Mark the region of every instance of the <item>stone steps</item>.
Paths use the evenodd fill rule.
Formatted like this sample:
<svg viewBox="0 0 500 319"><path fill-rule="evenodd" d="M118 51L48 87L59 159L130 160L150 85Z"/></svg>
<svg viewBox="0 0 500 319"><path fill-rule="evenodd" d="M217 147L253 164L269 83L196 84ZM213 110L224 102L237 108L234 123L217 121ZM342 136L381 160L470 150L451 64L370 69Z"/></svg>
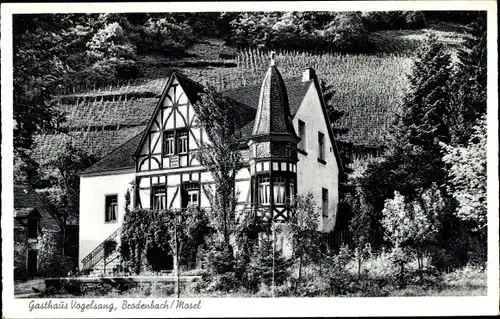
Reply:
<svg viewBox="0 0 500 319"><path fill-rule="evenodd" d="M93 268L90 274L90 276L105 276L112 275L113 273L113 269L120 265L121 260L120 259L119 253L120 252L116 251L104 259L100 260Z"/></svg>

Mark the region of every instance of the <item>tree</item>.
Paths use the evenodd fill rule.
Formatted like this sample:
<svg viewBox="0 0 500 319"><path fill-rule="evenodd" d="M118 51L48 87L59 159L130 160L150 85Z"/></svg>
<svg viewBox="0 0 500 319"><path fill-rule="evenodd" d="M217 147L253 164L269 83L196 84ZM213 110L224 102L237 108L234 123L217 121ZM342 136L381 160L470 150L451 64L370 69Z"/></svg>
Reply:
<svg viewBox="0 0 500 319"><path fill-rule="evenodd" d="M248 268L248 280L253 284L254 288L258 287L258 283L263 283L268 286L271 286L273 290L275 285L281 285L287 281L289 277L289 271L290 261L283 256L282 251L272 246L275 245L275 240L271 234L261 237L259 249L255 249L252 255L252 260Z"/></svg>
<svg viewBox="0 0 500 319"><path fill-rule="evenodd" d="M354 215L349 225L357 248L358 266L358 280L361 276L362 252L371 235L371 217L373 213L373 207L367 202L366 197L362 188L358 186L356 190L355 198L353 207Z"/></svg>
<svg viewBox="0 0 500 319"><path fill-rule="evenodd" d="M117 21L106 25L95 33L89 42L87 42L87 54L92 64L92 71L97 74L99 78L110 80L114 80L118 78L126 79L135 77L139 74L139 70L136 64L136 48L125 34L123 28Z"/></svg>
<svg viewBox="0 0 500 319"><path fill-rule="evenodd" d="M477 125L473 128L474 132L466 146L451 146L443 144L445 152L443 159L449 166L449 173L450 181L449 190L454 198L459 204L454 214L469 227L466 227L479 237L480 246L482 250L480 255L485 256L484 248L486 241L487 217L487 172L486 149L487 137L486 128L486 115L483 115L479 120Z"/></svg>
<svg viewBox="0 0 500 319"><path fill-rule="evenodd" d="M294 200L294 206L290 215L290 219L282 228L282 232L287 235L291 236L292 240L293 250L292 258L299 263L299 268L297 281L295 289L297 289L300 283L302 275L302 268L305 263L309 263L319 259L319 249L311 249L311 247L319 247L320 241L320 237L318 231L319 221L321 217L320 212L316 207L312 193L309 192L307 195L298 195Z"/></svg>
<svg viewBox="0 0 500 319"><path fill-rule="evenodd" d="M64 84L65 76L68 72L68 68L64 61L67 53L63 37L57 32L65 23L56 15L20 15L13 20L13 76L14 98L13 102L14 122L14 151L22 158L30 157L24 152L33 146L33 135L39 131L57 129L59 125L64 119L62 115L56 108L52 98Z"/></svg>
<svg viewBox="0 0 500 319"><path fill-rule="evenodd" d="M216 91L213 87L209 87L200 96L200 101L194 104L198 118L206 133L209 141L201 145L196 155L199 160L211 174L215 184L215 188L214 192L209 186L204 190L210 202L212 209L215 214L215 227L222 236L225 243L229 245L229 240L230 228L233 222L238 195L234 189L236 175L242 166L241 155L239 149L239 139L236 131L238 127L240 115L234 108L230 102L222 95Z"/></svg>
<svg viewBox="0 0 500 319"><path fill-rule="evenodd" d="M446 143L450 142L449 122L450 108L452 99L451 82L451 60L444 47L437 39L435 35L431 34L417 54L418 58L415 62L409 78L410 85L404 99L404 103L396 119L393 130L388 137L388 147L382 159L369 165L364 175L359 181L365 192L367 199L373 207L374 211L372 222L372 227L376 227L382 217L381 212L384 207L384 203L396 190L410 201L418 197L423 190L431 188L434 183L440 188L443 197L447 197L446 190L447 171L442 158L443 152L440 142Z"/></svg>
<svg viewBox="0 0 500 319"><path fill-rule="evenodd" d="M394 198L386 200L383 212L383 218L381 222L385 230L385 237L394 247L403 251L403 254L408 255L412 250L417 253L417 257L421 282L423 279L423 255L425 246L434 241L440 229L440 217L441 211L444 207L444 203L439 190L434 184L432 187L422 192L417 199L409 203L405 202L405 197L395 190ZM404 261L400 259L401 271L401 276L403 276L404 268Z"/></svg>
<svg viewBox="0 0 500 319"><path fill-rule="evenodd" d="M458 50L458 57L459 61L455 73L454 91L455 93L453 103L454 104L452 130L453 144L465 145L474 131L474 127L477 121L482 115L486 113L487 87L487 64L486 31L486 18L484 14L480 14L469 26L469 36L465 38L464 44L463 48Z"/></svg>
<svg viewBox="0 0 500 319"><path fill-rule="evenodd" d="M79 178L78 174L86 168L93 164L96 160L93 156L76 148L68 143L61 148L57 154L53 154L52 159L42 166L44 174L39 182L37 191L45 201L48 210L51 215L58 223L60 230L61 228L62 254L64 256L64 247L66 239L66 227L69 222L75 222L78 220L79 202Z"/></svg>
<svg viewBox="0 0 500 319"><path fill-rule="evenodd" d="M178 54L182 52L193 42L194 38L193 31L190 26L184 23L177 22L172 18L168 19L166 18L150 18L144 25L144 36L143 43L146 51L154 51L159 52L165 55Z"/></svg>

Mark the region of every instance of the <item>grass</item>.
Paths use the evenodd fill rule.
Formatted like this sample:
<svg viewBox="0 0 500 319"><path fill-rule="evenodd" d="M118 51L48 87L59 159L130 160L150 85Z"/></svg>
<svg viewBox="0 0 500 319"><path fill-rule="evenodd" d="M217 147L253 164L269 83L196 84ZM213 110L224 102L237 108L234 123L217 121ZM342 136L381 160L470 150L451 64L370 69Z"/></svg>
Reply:
<svg viewBox="0 0 500 319"><path fill-rule="evenodd" d="M448 273L442 273L426 274L423 283L419 282L416 261L411 262L407 266L406 287L398 288L398 271L391 262L388 254L382 253L363 262L361 281L357 280L357 262L351 259L346 268L348 272L337 276L346 276L346 289L344 293L335 295L331 293L324 268L320 276L317 267L305 266L302 273L304 280L300 286L304 288L299 291L299 295L294 295L288 285L276 287L276 296L284 297L288 296L303 297L309 296L338 297L377 297L388 296L392 297L413 296L487 296L487 275L485 270L478 266L468 265ZM73 298L77 297L86 298L95 297L118 298L155 298L176 297L174 290L174 283L154 282L138 284L123 291L106 284L88 286L85 290L83 295L76 296L63 291L53 291L42 294L41 297L65 298ZM270 287L262 286L257 293L250 293L241 289L228 292L217 291L213 292L204 291L203 286L196 282L181 282L180 298L220 298L224 297L239 298L272 297ZM35 287L43 291L43 280L34 280L23 283L15 283L16 296L32 292L31 287Z"/></svg>

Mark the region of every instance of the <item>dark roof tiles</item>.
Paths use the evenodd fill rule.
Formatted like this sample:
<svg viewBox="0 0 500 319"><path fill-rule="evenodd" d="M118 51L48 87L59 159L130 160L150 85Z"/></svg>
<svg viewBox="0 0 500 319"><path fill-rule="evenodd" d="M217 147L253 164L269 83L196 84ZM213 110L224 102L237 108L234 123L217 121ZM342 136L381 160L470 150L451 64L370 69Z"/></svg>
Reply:
<svg viewBox="0 0 500 319"><path fill-rule="evenodd" d="M135 162L133 156L138 146L142 136L143 132L140 133L109 153L99 161L89 168L82 173L82 175L87 175L96 174L104 172L123 170L135 168Z"/></svg>
<svg viewBox="0 0 500 319"><path fill-rule="evenodd" d="M83 172L82 175L90 175L129 169L134 169L135 165L133 156L138 147L142 137L142 132L112 151L92 166ZM260 85L254 85L228 90L221 92L225 96L235 101L235 109L242 117L243 122L239 131L242 138L246 138L251 135L254 124L254 120L260 93ZM302 82L300 78L283 79L288 95L290 113L293 118L300 106L309 88L314 81ZM198 94L203 91L203 86L181 74L176 73L177 78L181 86L184 88L189 99L192 103L196 103L199 99Z"/></svg>
<svg viewBox="0 0 500 319"><path fill-rule="evenodd" d="M283 79L288 95L288 99L291 117L294 117L300 106L305 96L313 81L302 82L301 78ZM234 100L247 105L257 110L259 96L261 85L252 85L228 90L221 92L225 95Z"/></svg>
<svg viewBox="0 0 500 319"><path fill-rule="evenodd" d="M294 136L296 136L291 119L287 91L280 73L276 66L272 65L268 69L263 80L259 95L258 102L257 112L252 133L252 136L257 136L279 134L284 134Z"/></svg>
<svg viewBox="0 0 500 319"><path fill-rule="evenodd" d="M57 230L57 224L47 210L39 196L30 185L24 184L14 184L14 208L15 226L22 226L21 220L34 215L38 215L40 218L40 226L44 229Z"/></svg>

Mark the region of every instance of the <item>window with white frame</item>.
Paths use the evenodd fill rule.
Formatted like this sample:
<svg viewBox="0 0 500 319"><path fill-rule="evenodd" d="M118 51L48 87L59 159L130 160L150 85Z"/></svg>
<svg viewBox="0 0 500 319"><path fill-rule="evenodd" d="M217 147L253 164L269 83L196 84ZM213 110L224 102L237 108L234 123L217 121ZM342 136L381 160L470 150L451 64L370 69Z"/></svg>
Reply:
<svg viewBox="0 0 500 319"><path fill-rule="evenodd" d="M161 186L157 186L153 187L152 191L153 201L153 206L152 204L153 209L157 210L161 210L166 209L166 193L165 186L163 185Z"/></svg>
<svg viewBox="0 0 500 319"><path fill-rule="evenodd" d="M258 204L269 204L270 202L270 177L268 176L259 176L257 177L258 189Z"/></svg>
<svg viewBox="0 0 500 319"><path fill-rule="evenodd" d="M301 139L298 144L298 149L305 151L306 151L306 130L305 123L299 119L298 122L298 135Z"/></svg>
<svg viewBox="0 0 500 319"><path fill-rule="evenodd" d="M164 154L167 155L171 155L175 154L175 132L173 131L166 131L164 135Z"/></svg>
<svg viewBox="0 0 500 319"><path fill-rule="evenodd" d="M117 221L118 209L118 195L114 194L115 195L106 195L105 198L105 222L112 222Z"/></svg>
<svg viewBox="0 0 500 319"><path fill-rule="evenodd" d="M189 152L188 151L188 132L184 130L178 132L177 145L177 153L181 154Z"/></svg>
<svg viewBox="0 0 500 319"><path fill-rule="evenodd" d="M182 198L182 207L184 208L196 206L199 206L200 187L199 184L195 183L187 183L183 185Z"/></svg>
<svg viewBox="0 0 500 319"><path fill-rule="evenodd" d="M274 203L277 204L284 204L285 202L285 194L286 180L284 176L274 176L273 179L273 191Z"/></svg>
<svg viewBox="0 0 500 319"><path fill-rule="evenodd" d="M293 201L295 193L295 184L293 179L291 178L290 177L289 183L289 187L288 198L290 201L290 203L293 203Z"/></svg>
<svg viewBox="0 0 500 319"><path fill-rule="evenodd" d="M324 134L320 132L318 132L318 158L322 160L325 160L325 151L324 138Z"/></svg>
<svg viewBox="0 0 500 319"><path fill-rule="evenodd" d="M184 154L188 152L188 131L184 129L179 130L173 130L164 132L164 155L167 156L178 154Z"/></svg>
<svg viewBox="0 0 500 319"><path fill-rule="evenodd" d="M322 214L324 218L328 218L329 214L328 209L329 211L328 202L328 189L322 188Z"/></svg>

